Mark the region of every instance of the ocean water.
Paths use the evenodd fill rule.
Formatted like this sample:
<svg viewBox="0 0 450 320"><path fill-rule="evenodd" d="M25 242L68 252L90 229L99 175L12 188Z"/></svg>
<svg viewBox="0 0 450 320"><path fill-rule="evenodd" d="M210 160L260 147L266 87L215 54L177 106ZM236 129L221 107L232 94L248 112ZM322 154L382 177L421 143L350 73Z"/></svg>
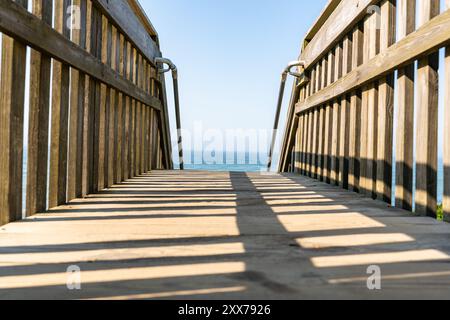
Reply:
<svg viewBox="0 0 450 320"><path fill-rule="evenodd" d="M201 152L191 152L189 151L185 153L185 169L190 170L232 172L265 172L267 169L267 154L246 153L238 152L232 154L228 153L224 153L223 160L213 162L205 158ZM438 171L438 202L441 203L443 198L443 188L444 182L442 158L439 162ZM23 177L23 207L25 210L26 200L27 164L26 150L24 150ZM274 163L273 168L277 168L277 163L278 155L274 155ZM178 168L178 162L174 161L175 170ZM395 188L393 188L393 194L395 199ZM393 176L395 179L395 171ZM392 182L395 186L395 181Z"/></svg>
<svg viewBox="0 0 450 320"><path fill-rule="evenodd" d="M219 155L207 155L198 151L188 151L184 153L185 169L189 170L210 171L222 171L245 172L259 172L267 170L267 160L268 156L267 153L236 152L224 152ZM179 163L176 158L174 162L175 169L179 167ZM279 158L275 154L274 159ZM276 167L276 163L274 163L274 168Z"/></svg>

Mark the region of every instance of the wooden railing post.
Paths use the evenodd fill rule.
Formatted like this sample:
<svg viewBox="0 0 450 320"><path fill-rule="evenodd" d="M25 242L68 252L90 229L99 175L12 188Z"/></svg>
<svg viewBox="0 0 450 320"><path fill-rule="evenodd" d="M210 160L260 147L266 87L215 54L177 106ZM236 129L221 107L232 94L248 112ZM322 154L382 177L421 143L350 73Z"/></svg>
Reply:
<svg viewBox="0 0 450 320"><path fill-rule="evenodd" d="M439 86L439 52L435 52L428 56L419 60L417 77L418 85L417 98L418 96L417 107L416 166L416 192L415 199L416 211L418 214L433 217L437 217L437 180L438 174L437 170L438 162L438 108ZM440 0L420 0L420 19L419 24L422 25L440 13Z"/></svg>
<svg viewBox="0 0 450 320"><path fill-rule="evenodd" d="M47 55L41 53L35 50L31 50L30 73L30 93L29 116L28 146L27 177L27 186L26 215L30 216L36 213L45 211L47 207L47 188L48 154L49 118L50 84L51 86L51 58ZM50 26L52 22L53 4L52 0L35 0L33 3L33 14L35 15Z"/></svg>
<svg viewBox="0 0 450 320"><path fill-rule="evenodd" d="M390 204L392 196L392 168L393 146L394 95L394 74L392 73L379 81L378 102L379 105L378 110L377 159L377 183L376 188L377 198ZM383 52L396 42L396 11L395 0L384 0L381 5L380 42L380 51Z"/></svg>
<svg viewBox="0 0 450 320"><path fill-rule="evenodd" d="M26 46L22 43L4 34L3 33L2 44L0 95L0 151L0 178L2 182L0 185L0 225L22 219L22 183L23 139L24 101L25 97L26 51ZM16 0L15 2L19 5L27 8L28 4L28 0Z"/></svg>
<svg viewBox="0 0 450 320"><path fill-rule="evenodd" d="M445 89L444 112L445 117L444 120L444 173L444 196L443 201L444 219L450 222L450 46L447 45L445 55ZM449 10L450 8L450 0L446 0L446 9Z"/></svg>
<svg viewBox="0 0 450 320"><path fill-rule="evenodd" d="M414 65L412 64L400 69L399 68L397 81L398 103L396 131L397 140L396 145L396 206L400 207L407 210L412 210L413 178L414 119L414 80L415 76ZM415 1L405 0L398 0L397 4L399 12L399 39L402 39L415 30L415 26L416 6Z"/></svg>

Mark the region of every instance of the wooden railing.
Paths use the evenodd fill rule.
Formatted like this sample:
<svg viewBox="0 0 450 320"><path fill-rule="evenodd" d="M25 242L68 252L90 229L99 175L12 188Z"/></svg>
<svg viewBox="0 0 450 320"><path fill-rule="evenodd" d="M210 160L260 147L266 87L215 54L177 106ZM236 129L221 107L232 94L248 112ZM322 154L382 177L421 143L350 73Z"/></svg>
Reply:
<svg viewBox="0 0 450 320"><path fill-rule="evenodd" d="M444 143L444 165L445 179L444 212L450 215L450 47L445 48L450 44L450 1L446 1L447 8L440 8L440 0L417 0L417 6L415 0L332 0L306 38L300 58L306 62L305 72L309 80L295 85L280 164L280 171L293 171L391 203L394 186L396 206L424 215L435 217L437 209L438 157L438 110L440 97L444 97L441 105L445 108ZM440 69L439 52L441 48L446 51L445 67ZM439 83L439 72L444 72L445 83ZM414 171L416 178L413 182Z"/></svg>
<svg viewBox="0 0 450 320"><path fill-rule="evenodd" d="M153 169L172 168L164 79L157 71L154 59L161 56L157 35L136 0L29 0L0 0L0 29L2 40L0 107L0 225L22 219L24 211L29 216L96 192ZM28 148L24 148L24 128L28 128ZM26 184L26 211L23 207L23 188ZM26 156L26 180L21 168ZM30 61L27 60L27 47L30 47ZM24 115L29 103L29 118ZM26 10L32 3L32 13ZM29 80L25 77L29 67Z"/></svg>

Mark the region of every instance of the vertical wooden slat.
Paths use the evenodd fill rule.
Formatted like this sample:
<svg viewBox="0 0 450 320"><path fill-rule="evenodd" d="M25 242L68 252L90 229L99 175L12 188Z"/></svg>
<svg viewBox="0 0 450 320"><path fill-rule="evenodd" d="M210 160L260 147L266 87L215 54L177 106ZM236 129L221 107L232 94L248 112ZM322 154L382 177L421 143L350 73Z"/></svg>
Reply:
<svg viewBox="0 0 450 320"><path fill-rule="evenodd" d="M378 117L378 80L369 84L368 99L368 119L367 156L367 177L366 181L367 183L366 188L369 196L376 198L377 156ZM380 34L379 23L381 18L379 12L373 12L370 18L369 27L369 49L368 58L369 60L375 57L380 52Z"/></svg>
<svg viewBox="0 0 450 320"><path fill-rule="evenodd" d="M149 157L149 165L150 171L154 169L153 155L154 153L154 138L153 140L154 132L154 124L153 126L154 111L152 108L150 111L150 128L149 143L150 147L149 148L150 152ZM153 86L152 89L153 91Z"/></svg>
<svg viewBox="0 0 450 320"><path fill-rule="evenodd" d="M301 115L296 117L298 117L298 126L296 135L295 154L296 154L295 171L296 173L300 173L301 165L301 159L302 153L301 149L302 143L301 139L302 139L303 119Z"/></svg>
<svg viewBox="0 0 450 320"><path fill-rule="evenodd" d="M26 46L19 42L3 34L2 43L2 48L0 102L0 150L2 150L0 154L0 225L22 219L22 172L23 150L23 131L25 87ZM28 4L28 0L15 0L18 4L26 8Z"/></svg>
<svg viewBox="0 0 450 320"><path fill-rule="evenodd" d="M141 125L142 114L141 113L141 103L136 101L135 108L136 108L135 115L135 137L134 135L135 143L134 141L135 149L135 159L134 164L135 168L134 175L137 176L140 174L140 147L141 143L140 139Z"/></svg>
<svg viewBox="0 0 450 320"><path fill-rule="evenodd" d="M324 108L320 106L319 115L319 134L318 138L319 140L318 153L319 161L318 168L319 166L318 179L321 181L325 180L324 179L324 131L325 115Z"/></svg>
<svg viewBox="0 0 450 320"><path fill-rule="evenodd" d="M311 157L312 155L312 173L311 177L316 179L317 175L317 149L318 145L317 141L318 135L318 111L316 107L313 111L313 120L312 146Z"/></svg>
<svg viewBox="0 0 450 320"><path fill-rule="evenodd" d="M29 116L28 147L27 172L27 188L26 215L30 216L36 213L45 211L47 204L47 181L48 159L49 113L51 70L51 57L34 50L31 50L30 71L30 93ZM33 2L33 14L40 18L50 26L52 23L53 4L52 0L37 0Z"/></svg>
<svg viewBox="0 0 450 320"><path fill-rule="evenodd" d="M131 178L135 176L135 148L136 126L136 101L133 99L131 99L130 112L130 122L129 126L130 130L129 150L129 177Z"/></svg>
<svg viewBox="0 0 450 320"><path fill-rule="evenodd" d="M124 100L123 93L119 92L117 99L117 146L116 144L117 152L117 157L116 166L117 168L116 183L119 183L123 181L123 144L123 137L124 123L123 110ZM123 35L119 32L116 33L118 38L117 43L117 60L117 67L120 75L124 76L124 39Z"/></svg>
<svg viewBox="0 0 450 320"><path fill-rule="evenodd" d="M84 113L85 91L85 84L86 78L85 74L71 67L71 91L70 98L69 131L69 148L68 171L68 184L67 196L69 201L82 196L82 180L83 158L83 127ZM86 49L86 0L74 0L73 5L80 8L81 17L80 18L80 29L75 28L72 32L72 41L83 48Z"/></svg>
<svg viewBox="0 0 450 320"><path fill-rule="evenodd" d="M443 200L444 220L450 221L450 46L447 45L445 55L445 87L444 110L444 160L444 195ZM446 9L449 10L450 8L450 0L446 0Z"/></svg>
<svg viewBox="0 0 450 320"><path fill-rule="evenodd" d="M340 101L341 104L340 109L341 112L340 117L340 130L339 137L340 139L339 144L340 148L339 153L340 160L339 161L339 185L344 188L348 188L348 178L349 160L349 156L350 112L350 105L349 100L347 96L343 96ZM352 59L352 42L351 37L347 35L344 37L343 46L342 73L343 77L344 76L351 71Z"/></svg>
<svg viewBox="0 0 450 320"><path fill-rule="evenodd" d="M340 107L341 107L339 98L339 102L335 101L331 109L332 114L331 133L331 152L330 175L330 183L335 185L339 184L338 178L339 176L339 158L340 144L339 146L340 140L340 122L341 112Z"/></svg>
<svg viewBox="0 0 450 320"><path fill-rule="evenodd" d="M117 97L117 115L116 119L117 125L117 133L116 131L117 139L117 143L116 147L117 151L116 164L117 169L116 174L116 183L121 183L123 180L123 150L124 150L123 146L124 116L124 111L123 105L124 107L123 99L124 101L123 95L120 91Z"/></svg>
<svg viewBox="0 0 450 320"><path fill-rule="evenodd" d="M91 98L89 110L93 113L90 117L91 125L93 132L92 139L92 146L93 154L91 159L93 168L92 170L91 187L92 193L95 193L101 190L104 179L104 171L102 167L103 161L103 149L102 139L104 135L104 131L102 126L102 110L104 110L102 101L106 100L102 98L102 84L98 81L94 79L91 79L91 86L90 91ZM102 60L102 55L103 49L102 44L103 22L102 14L93 5L92 14L92 32L91 51L98 59ZM102 160L100 161L101 156Z"/></svg>
<svg viewBox="0 0 450 320"><path fill-rule="evenodd" d="M107 186L110 187L117 182L117 162L118 128L117 130L118 124L117 120L118 114L118 92L114 89L110 87L110 101L109 124L109 141L107 141L109 145L108 148L108 179ZM111 43L110 42L111 50L110 56L111 58L111 68L117 72L118 61L117 48L118 48L117 41L117 29L113 26L110 25Z"/></svg>
<svg viewBox="0 0 450 320"><path fill-rule="evenodd" d="M375 145L376 127L377 106L378 94L377 92L378 88L376 83L371 83L363 87L362 92L361 125L361 137L360 142L361 146L360 153L361 160L360 165L360 192L372 197L372 192L375 181L373 178L374 170L374 154L376 154ZM364 19L364 35L363 62L366 63L375 56L378 50L379 41L377 25L377 13L375 12Z"/></svg>
<svg viewBox="0 0 450 320"><path fill-rule="evenodd" d="M85 86L84 114L83 125L83 149L82 154L83 154L82 177L82 196L84 197L93 191L92 187L93 157L93 141L92 137L93 133L93 113L92 106L93 92L91 91L93 87L93 81L90 77L86 75ZM92 17L93 14L92 9L92 4L91 0L87 0L86 5L86 50L92 54L92 43L94 38L92 35L93 24Z"/></svg>
<svg viewBox="0 0 450 320"><path fill-rule="evenodd" d="M140 169L140 173L143 174L146 172L145 165L145 142L146 120L145 122L146 116L147 105L141 104L141 126L140 137L141 141L140 148L140 154L141 158L140 161L141 165ZM142 86L144 87L144 82L142 82Z"/></svg>
<svg viewBox="0 0 450 320"><path fill-rule="evenodd" d="M95 119L96 131L96 137L95 141L96 149L96 160L97 176L96 183L97 181L96 191L104 190L105 186L105 176L107 159L106 136L106 114L109 104L109 94L107 86L100 82L100 100ZM99 46L101 51L100 58L103 64L107 64L108 58L107 54L108 50L108 45L107 41L108 33L108 21L106 17L100 14L99 42Z"/></svg>
<svg viewBox="0 0 450 320"><path fill-rule="evenodd" d="M326 105L325 110L324 136L324 180L327 184L331 182L331 164L332 142L332 138L333 116L333 111L330 103Z"/></svg>
<svg viewBox="0 0 450 320"><path fill-rule="evenodd" d="M361 97L360 90L357 90L351 93L350 102L350 124L349 128L350 132L349 139L349 156L350 160L349 165L349 189L359 193L360 160L360 146L359 139L361 132L361 124L360 120L361 112ZM357 26L353 31L352 38L352 69L356 68L362 63L362 59L363 37L361 27Z"/></svg>
<svg viewBox="0 0 450 320"><path fill-rule="evenodd" d="M130 179L130 169L129 171L130 163L130 109L131 111L130 104L130 99L128 96L124 96L123 101L123 118L124 122L123 139L123 148L122 146L123 152L123 172L124 180Z"/></svg>
<svg viewBox="0 0 450 320"><path fill-rule="evenodd" d="M49 194L49 207L52 208L66 203L67 199L67 162L68 140L68 124L69 102L70 72L69 66L53 59L52 105L51 134L50 167ZM70 4L70 0L64 0L62 1L55 1L55 29L67 38L70 38L70 29L67 23L69 17L67 11Z"/></svg>
<svg viewBox="0 0 450 320"><path fill-rule="evenodd" d="M410 65L398 70L397 90L398 92L398 106L396 124L396 207L397 206L407 210L412 210L413 167L414 120L414 80L415 76L414 69L414 64ZM400 40L415 30L416 2L408 0L398 0L397 5L399 11L398 18L398 23L399 31L398 40Z"/></svg>
<svg viewBox="0 0 450 320"><path fill-rule="evenodd" d="M330 182L333 184L338 184L339 172L339 166L340 136L340 99L337 99L333 102L332 107L333 119L331 133L331 171ZM334 82L341 78L342 74L342 44L338 44L335 50L335 61Z"/></svg>
<svg viewBox="0 0 450 320"><path fill-rule="evenodd" d="M309 110L306 114L307 128L306 147L306 169L305 174L306 176L310 176L311 170L311 146L312 126L312 118L311 113Z"/></svg>
<svg viewBox="0 0 450 320"><path fill-rule="evenodd" d="M438 162L438 108L439 86L439 52L436 52L418 61L418 67L417 78L418 86L417 95L418 99L417 104L416 174L416 194L415 199L416 209L416 213L432 217L437 217L437 180L438 174L437 170ZM420 20L419 22L421 26L440 13L440 0L420 0Z"/></svg>
<svg viewBox="0 0 450 320"><path fill-rule="evenodd" d="M392 182L392 168L393 146L393 129L394 107L394 75L393 73L379 80L378 103L378 123L377 146L377 181L376 188L377 198L391 204ZM384 0L381 5L380 51L383 52L396 42L396 0Z"/></svg>

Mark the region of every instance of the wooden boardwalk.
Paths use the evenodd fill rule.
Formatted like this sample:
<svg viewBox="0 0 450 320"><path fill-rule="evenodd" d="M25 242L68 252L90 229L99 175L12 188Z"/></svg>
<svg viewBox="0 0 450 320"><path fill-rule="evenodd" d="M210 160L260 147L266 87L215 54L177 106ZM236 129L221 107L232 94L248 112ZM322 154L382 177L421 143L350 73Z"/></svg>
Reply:
<svg viewBox="0 0 450 320"><path fill-rule="evenodd" d="M296 175L271 175L232 173L154 171L82 200L76 200L55 210L4 226L0 229L0 299L32 298L49 299L95 299L102 298L135 299L180 298L208 299L245 298L253 299L382 298L418 298L429 299L450 298L450 225L425 217L414 217L409 213L320 182ZM382 276L382 291L369 291L366 285L368 265L381 266ZM67 268L73 264L81 269L82 289L73 291L66 289Z"/></svg>

